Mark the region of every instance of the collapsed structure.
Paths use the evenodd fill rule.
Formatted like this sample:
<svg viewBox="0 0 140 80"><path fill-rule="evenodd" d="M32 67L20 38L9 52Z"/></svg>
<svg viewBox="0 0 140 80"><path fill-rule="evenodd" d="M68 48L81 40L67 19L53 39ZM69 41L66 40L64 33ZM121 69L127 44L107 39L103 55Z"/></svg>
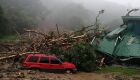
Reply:
<svg viewBox="0 0 140 80"><path fill-rule="evenodd" d="M92 45L94 46L95 50L96 50L107 55L112 56L115 58L117 57L119 59L123 61L130 60L136 58L140 58L140 16L124 16L122 17L124 24L122 25L118 28L109 33L104 37L103 38L97 37L99 38L95 37L92 41Z"/></svg>

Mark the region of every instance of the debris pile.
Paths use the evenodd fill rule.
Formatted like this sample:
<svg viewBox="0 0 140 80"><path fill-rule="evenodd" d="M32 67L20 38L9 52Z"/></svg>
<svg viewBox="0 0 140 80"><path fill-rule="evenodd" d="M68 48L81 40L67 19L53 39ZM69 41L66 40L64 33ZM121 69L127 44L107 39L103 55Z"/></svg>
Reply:
<svg viewBox="0 0 140 80"><path fill-rule="evenodd" d="M26 40L23 41L27 41L28 45L24 50L27 51L37 52L49 54L54 54L56 55L63 60L66 61L74 63L78 68L79 70L90 71L94 71L96 67L95 66L95 54L92 45L90 45L90 42L93 36L90 35L92 34L87 32L87 28L83 27L81 30L74 32L59 34L61 33L57 34L55 32L51 32L47 34L36 30L29 30L25 29L25 30L28 34L28 40L26 35ZM86 67L87 65L88 67L88 68ZM22 37L21 38L22 40Z"/></svg>
<svg viewBox="0 0 140 80"><path fill-rule="evenodd" d="M86 33L84 29L83 29L79 31L67 33L63 33L62 36L59 32L59 34L57 34L53 32L49 32L48 34L41 32L40 32L36 30L27 30L27 29L24 31L28 32L28 40L26 37L26 39L29 43L30 44L26 50L31 50L35 52L51 52L49 51L53 50L58 47L64 50L66 50L72 47L74 44L82 42L88 42L89 40L88 41L89 37L87 33Z"/></svg>

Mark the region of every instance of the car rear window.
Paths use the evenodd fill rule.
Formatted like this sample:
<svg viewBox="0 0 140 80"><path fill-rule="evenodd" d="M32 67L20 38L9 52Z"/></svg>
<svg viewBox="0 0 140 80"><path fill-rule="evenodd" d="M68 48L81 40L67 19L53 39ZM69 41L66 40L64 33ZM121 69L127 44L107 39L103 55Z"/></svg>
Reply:
<svg viewBox="0 0 140 80"><path fill-rule="evenodd" d="M51 58L51 64L60 64L61 62L56 58Z"/></svg>
<svg viewBox="0 0 140 80"><path fill-rule="evenodd" d="M31 56L28 60L27 62L37 62L39 58L38 56Z"/></svg>
<svg viewBox="0 0 140 80"><path fill-rule="evenodd" d="M49 58L47 57L41 57L39 63L49 63Z"/></svg>

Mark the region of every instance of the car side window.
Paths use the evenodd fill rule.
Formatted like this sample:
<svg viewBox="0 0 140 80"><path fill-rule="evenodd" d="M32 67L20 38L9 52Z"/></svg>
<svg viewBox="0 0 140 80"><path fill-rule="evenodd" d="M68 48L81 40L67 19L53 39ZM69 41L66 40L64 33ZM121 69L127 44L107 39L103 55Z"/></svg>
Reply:
<svg viewBox="0 0 140 80"><path fill-rule="evenodd" d="M27 62L37 62L39 58L40 57L35 56L31 56L28 60Z"/></svg>
<svg viewBox="0 0 140 80"><path fill-rule="evenodd" d="M47 57L41 57L39 63L49 63L49 58Z"/></svg>
<svg viewBox="0 0 140 80"><path fill-rule="evenodd" d="M58 59L54 58L51 58L51 64L60 64L61 63Z"/></svg>

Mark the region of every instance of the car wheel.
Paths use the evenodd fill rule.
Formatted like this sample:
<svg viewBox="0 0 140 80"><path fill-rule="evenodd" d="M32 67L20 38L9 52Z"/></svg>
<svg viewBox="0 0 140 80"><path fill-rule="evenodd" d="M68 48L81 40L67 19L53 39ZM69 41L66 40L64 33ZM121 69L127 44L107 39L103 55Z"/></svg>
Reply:
<svg viewBox="0 0 140 80"><path fill-rule="evenodd" d="M30 70L39 71L40 71L40 68L32 68L34 67L30 68Z"/></svg>
<svg viewBox="0 0 140 80"><path fill-rule="evenodd" d="M73 72L69 69L65 69L67 70L65 71L68 75L69 74Z"/></svg>

